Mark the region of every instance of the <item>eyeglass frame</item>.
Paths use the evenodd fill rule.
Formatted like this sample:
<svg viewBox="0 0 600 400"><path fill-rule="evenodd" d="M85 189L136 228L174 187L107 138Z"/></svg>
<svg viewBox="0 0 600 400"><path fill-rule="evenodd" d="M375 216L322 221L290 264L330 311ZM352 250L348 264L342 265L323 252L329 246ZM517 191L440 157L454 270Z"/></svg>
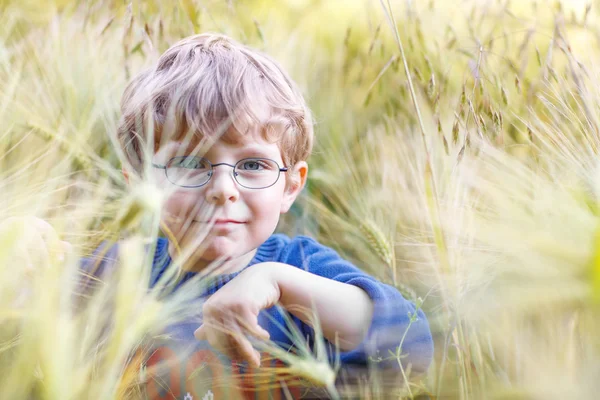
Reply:
<svg viewBox="0 0 600 400"><path fill-rule="evenodd" d="M177 156L173 157L167 161L166 165L162 165L154 163L151 163L153 167L165 170L165 177L174 185L185 188L196 188L201 187L209 183L214 173L214 168L218 166L225 165L233 168L233 177L235 182L242 187L252 190L259 190L271 187L277 183L282 172L286 172L290 169L287 167L280 168L277 161L264 157L250 157L242 159L236 162L236 164L232 165L228 163L220 163L214 164L206 158L196 156L185 155L181 156ZM210 166L209 178L206 182L200 185L191 186L189 185L178 185L170 180L167 173L168 164L172 162L173 160L181 158L187 158L190 157L198 158L207 162ZM243 185L237 179L235 171L235 167L240 163L248 160L267 160L272 162L277 166L278 172L276 180L270 185L258 188L254 188Z"/></svg>

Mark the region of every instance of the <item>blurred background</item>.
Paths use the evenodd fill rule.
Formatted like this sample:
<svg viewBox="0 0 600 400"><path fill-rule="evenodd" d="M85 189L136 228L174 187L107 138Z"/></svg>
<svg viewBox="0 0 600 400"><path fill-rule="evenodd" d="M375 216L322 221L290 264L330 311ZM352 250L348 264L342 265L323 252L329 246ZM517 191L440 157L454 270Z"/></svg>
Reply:
<svg viewBox="0 0 600 400"><path fill-rule="evenodd" d="M594 1L298 0L212 1L0 0L0 218L31 214L49 221L81 256L89 254L108 235L130 234L140 227L128 227L128 232L111 223L138 193L126 186L120 171L122 159L116 140L120 96L128 81L180 38L206 31L221 32L269 54L282 63L302 89L315 116L316 148L310 160L309 186L279 228L280 232L311 234L381 280L397 287L408 299L421 302L435 335L435 360L426 376L383 390L377 381L368 381L354 396L362 398L491 398L530 399L597 398L600 369L599 311L600 285L599 162L600 136L600 2ZM114 398L122 395L116 390L92 391L89 382L69 389L52 368L76 375L77 366L66 349L63 364L42 357L53 342L28 347L36 337L19 335L19 317L7 311L0 314L9 327L2 334L0 369L6 373L1 398L82 398ZM9 255L10 240L0 241L5 287L13 267ZM112 377L101 384L118 388L121 377L109 364L103 364ZM57 319L29 322L43 331ZM40 381L39 369L45 371L43 389L31 391ZM73 336L83 327L65 322ZM8 308L7 294L0 297ZM60 307L46 309L60 314Z"/></svg>

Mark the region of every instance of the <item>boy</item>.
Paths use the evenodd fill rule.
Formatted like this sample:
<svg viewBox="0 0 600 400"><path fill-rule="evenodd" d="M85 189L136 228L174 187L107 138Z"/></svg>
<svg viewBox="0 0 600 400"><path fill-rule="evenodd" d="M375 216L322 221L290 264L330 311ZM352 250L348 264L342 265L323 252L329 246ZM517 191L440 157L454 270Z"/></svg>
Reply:
<svg viewBox="0 0 600 400"><path fill-rule="evenodd" d="M241 362L255 368L261 365L261 355L251 344L249 336L273 341L286 350L294 346L281 327L286 325L274 306L277 302L289 313L304 336L314 341L314 332L308 316L301 309L316 309L325 340L338 343L342 365L366 365L370 356L386 356L396 351L404 334L408 331L402 343L403 365L418 373L425 373L432 358L433 348L430 330L424 314L392 287L381 283L339 257L337 253L307 237L290 238L274 232L281 214L287 212L305 185L308 173L307 159L312 149L313 135L312 117L298 88L278 64L269 57L219 34L201 34L184 39L166 51L155 66L136 77L126 89L121 103L122 117L118 132L120 142L130 165L122 168L126 181L143 175L144 167L150 161L149 177L171 192L164 204L162 223L179 245L196 249L183 266L185 273L182 283L199 273L206 273L215 262L222 261L223 265L204 294L198 320L176 327L175 337L182 342L209 345L225 364ZM156 247L151 285L155 284L177 253L174 241L160 237ZM170 387L173 397L189 395L182 390ZM153 141L153 154L146 155L143 150ZM417 312L418 319L409 324L409 315ZM397 360L380 363L393 367Z"/></svg>

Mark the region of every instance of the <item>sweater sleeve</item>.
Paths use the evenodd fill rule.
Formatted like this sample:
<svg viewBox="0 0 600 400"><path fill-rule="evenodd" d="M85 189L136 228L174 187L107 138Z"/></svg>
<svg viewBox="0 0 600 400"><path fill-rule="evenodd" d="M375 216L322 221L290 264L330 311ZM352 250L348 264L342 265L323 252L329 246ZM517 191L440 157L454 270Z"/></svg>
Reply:
<svg viewBox="0 0 600 400"><path fill-rule="evenodd" d="M373 302L374 306L373 318L365 338L359 346L351 351L338 353L342 364L355 364L364 365L374 360L373 366L387 368L399 368L398 359L392 356L400 348L400 358L403 368L410 366L413 373L425 373L433 357L433 340L427 319L422 310L417 308L415 304L405 299L396 288L382 283L365 273L349 262L343 259L333 250L308 237L300 236L290 242L286 256L286 263L302 268L314 274L359 287L367 293ZM308 325L301 327L307 335L312 338L314 333ZM329 356L334 358L335 354Z"/></svg>
<svg viewBox="0 0 600 400"><path fill-rule="evenodd" d="M115 243L111 244L107 241L103 241L93 252L89 257L79 259L79 269L81 273L80 284L85 288L92 286L97 278L102 278L106 276L118 260L118 245Z"/></svg>

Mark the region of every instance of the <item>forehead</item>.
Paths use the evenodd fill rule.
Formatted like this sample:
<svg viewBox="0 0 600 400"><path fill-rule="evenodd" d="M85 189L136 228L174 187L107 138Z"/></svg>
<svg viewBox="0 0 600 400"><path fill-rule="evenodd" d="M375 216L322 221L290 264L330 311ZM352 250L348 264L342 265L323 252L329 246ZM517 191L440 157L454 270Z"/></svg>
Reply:
<svg viewBox="0 0 600 400"><path fill-rule="evenodd" d="M280 148L276 142L270 142L258 135L246 134L248 135L237 135L234 141L229 137L216 139L208 137L201 137L195 136L187 140L169 140L165 143L161 143L156 151L156 155L160 157L170 157L178 155L196 155L203 156L215 153L221 153L225 152L228 154L243 156L251 153L259 155L268 156L272 158L278 158L280 154Z"/></svg>

